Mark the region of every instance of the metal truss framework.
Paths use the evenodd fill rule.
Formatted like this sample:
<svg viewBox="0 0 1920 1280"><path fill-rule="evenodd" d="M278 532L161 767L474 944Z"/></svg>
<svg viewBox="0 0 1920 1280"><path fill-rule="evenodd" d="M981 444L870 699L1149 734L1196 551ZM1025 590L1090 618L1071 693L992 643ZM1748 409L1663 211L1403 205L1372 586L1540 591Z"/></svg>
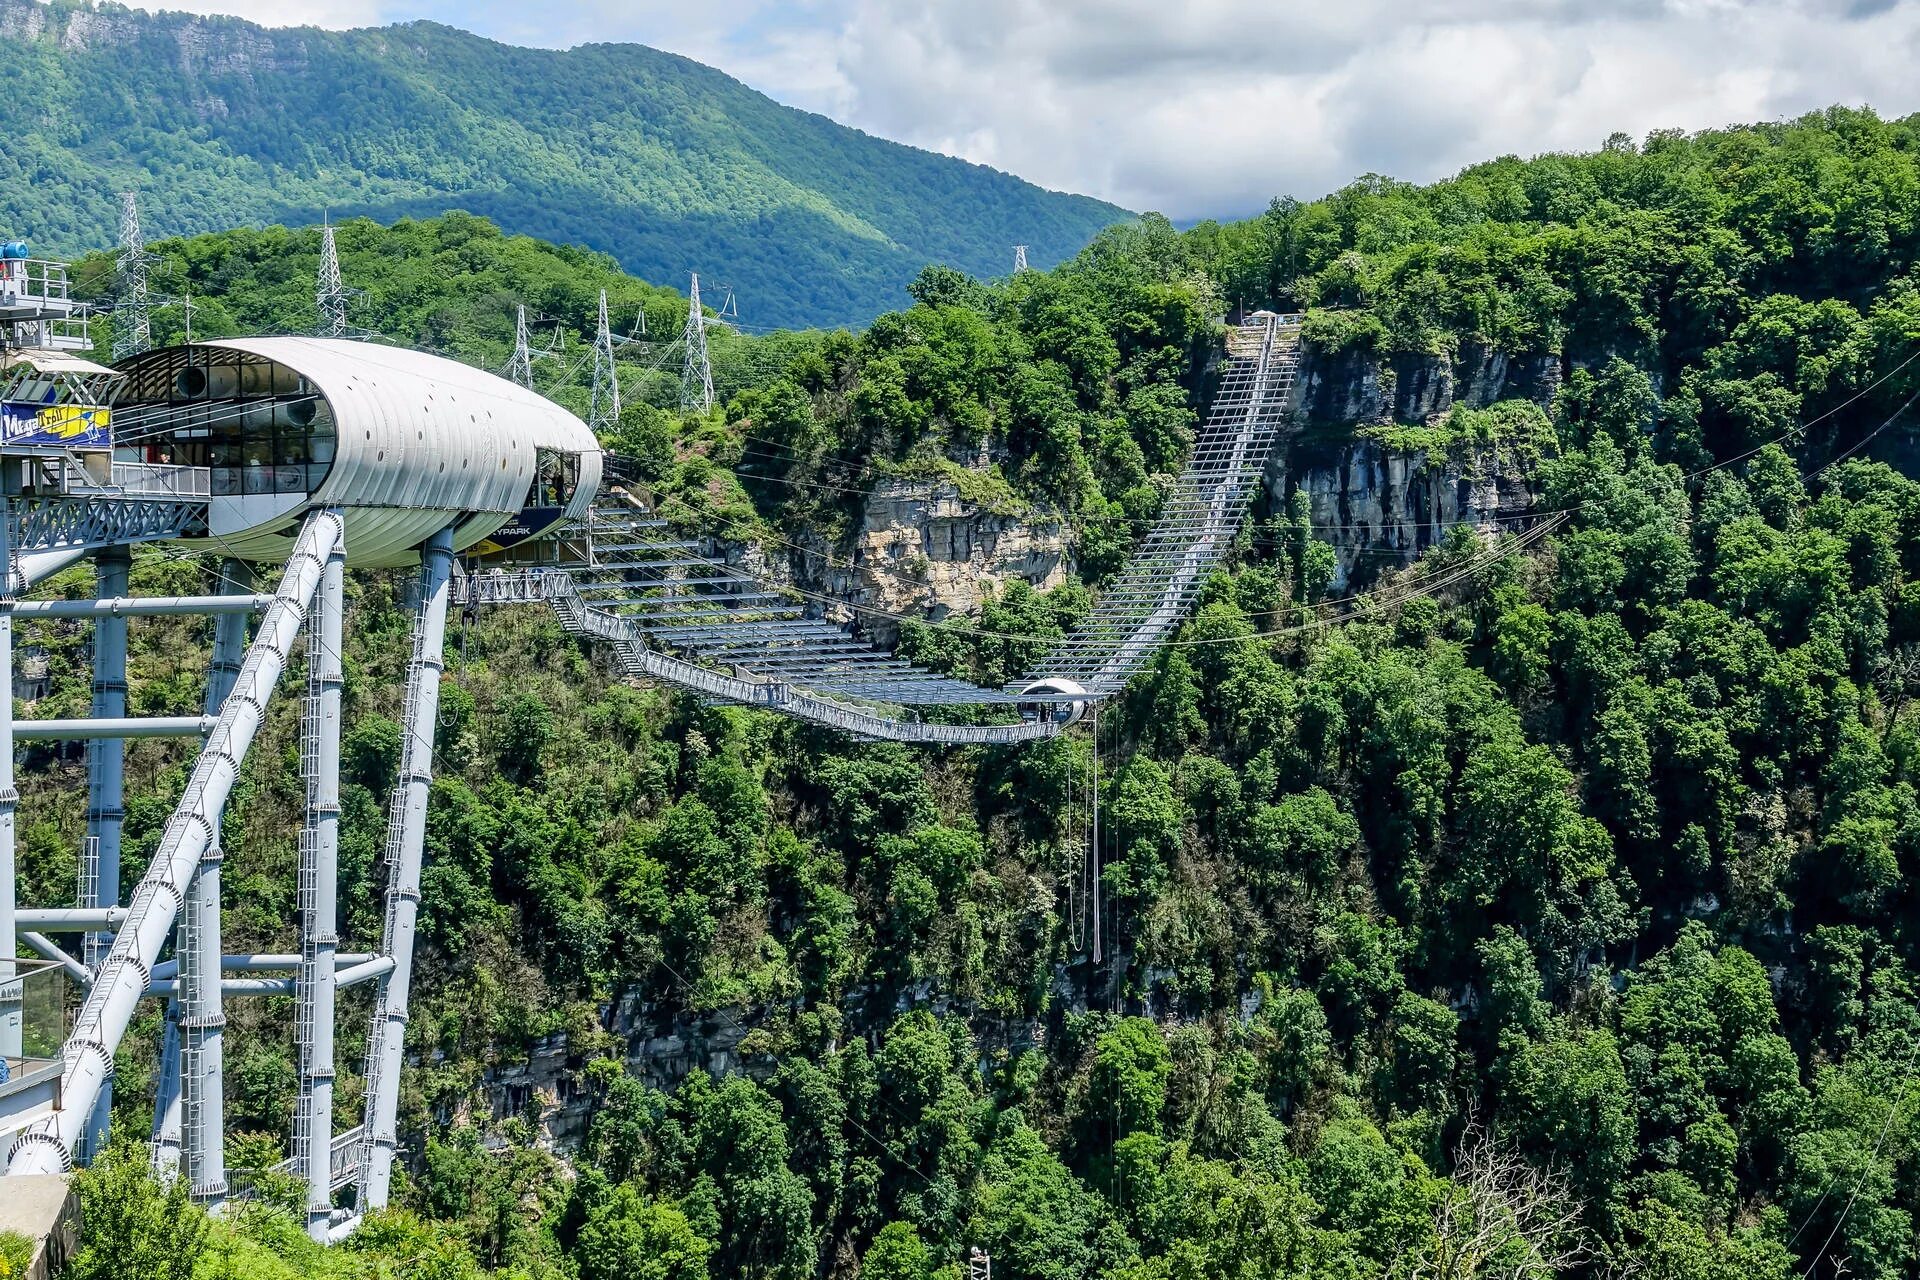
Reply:
<svg viewBox="0 0 1920 1280"><path fill-rule="evenodd" d="M405 747L388 836L387 924L378 954L339 954L335 919L345 520L334 509L309 514L275 592L255 595L246 567L227 563L231 595L142 600L125 597L125 547L102 549L102 600L21 603L0 583L0 683L10 682L13 617L91 618L96 625L94 719L0 723L0 938L17 938L86 992L56 1062L59 1092L50 1109L40 1093L0 1091L0 1133L7 1133L7 1174L63 1172L100 1149L114 1057L140 1000L168 999L169 1017L156 1102L153 1159L164 1177L184 1173L194 1200L215 1207L232 1194L221 1155L224 998L281 994L294 996L300 1061L293 1155L278 1168L307 1184L307 1230L316 1240L337 1240L353 1229L364 1209L385 1204L397 1130L398 1097L452 544L452 528L435 535L423 554L423 599L408 682ZM301 949L298 955L225 955L220 944L219 831L224 804L303 626L308 639L300 759L308 794L300 867ZM14 901L12 746L41 737L89 742L89 833L78 907L19 911ZM211 614L217 621L205 716L128 719L124 714L124 630L127 617ZM121 741L159 734L206 737L185 789L135 893L124 907L116 901ZM333 1126L334 993L367 981L380 983L367 1069L366 1123L336 1133ZM19 964L0 949L0 1052L21 1053ZM81 935L80 959L46 936L63 932ZM335 1207L342 1192L360 1186L354 1208ZM253 642L245 641L249 613L262 613Z"/></svg>
<svg viewBox="0 0 1920 1280"><path fill-rule="evenodd" d="M17 593L96 548L178 538L205 520L205 499L161 497L138 497L104 493L84 496L28 497L10 500L12 524L10 586Z"/></svg>
<svg viewBox="0 0 1920 1280"><path fill-rule="evenodd" d="M1171 485L1158 520L1120 580L1101 597L1088 621L1054 646L1020 688L985 689L877 651L847 628L820 617L818 605L702 552L703 543L674 539L667 523L618 487L601 496L583 530L572 566L474 574L457 582L461 603L547 603L574 633L610 643L628 673L673 684L718 701L765 707L866 737L930 744L1013 743L1051 735L1083 705L1117 693L1186 615L1246 514L1291 407L1297 367L1299 317L1267 314L1233 332L1217 395L1185 472ZM1019 710L1024 718L1014 723L930 723L907 712L928 707Z"/></svg>
<svg viewBox="0 0 1920 1280"><path fill-rule="evenodd" d="M111 946L97 968L62 1051L61 1103L57 1111L20 1131L9 1151L8 1173L53 1173L69 1170L95 1106L113 1073L113 1056L150 982L195 872L216 836L215 822L265 715L267 702L287 660L330 553L341 537L342 521L336 512L322 511L308 517L255 641L249 646L233 690L226 699ZM11 878L14 862L12 841L0 848L0 870ZM12 759L12 725L9 719L5 754Z"/></svg>

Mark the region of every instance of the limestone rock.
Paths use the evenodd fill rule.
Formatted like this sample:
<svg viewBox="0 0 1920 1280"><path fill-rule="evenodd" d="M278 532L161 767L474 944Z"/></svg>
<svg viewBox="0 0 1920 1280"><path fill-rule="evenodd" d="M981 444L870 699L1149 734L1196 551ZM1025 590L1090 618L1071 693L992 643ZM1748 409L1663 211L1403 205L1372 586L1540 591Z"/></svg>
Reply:
<svg viewBox="0 0 1920 1280"><path fill-rule="evenodd" d="M1040 509L1025 515L991 510L965 497L952 481L899 479L881 482L868 497L851 547L830 548L822 538L802 539L807 551L795 553L787 577L799 587L868 609L940 620L952 614L967 614L1016 578L1044 591L1065 582L1070 562L1066 529L1057 514ZM893 643L898 628L888 619L869 614L859 617L860 627L882 645Z"/></svg>
<svg viewBox="0 0 1920 1280"><path fill-rule="evenodd" d="M1537 505L1538 486L1533 467L1503 449L1482 448L1434 465L1423 452L1394 452L1375 441L1358 438L1300 457L1291 456L1267 481L1276 506L1282 506L1295 490L1306 492L1317 537L1334 545L1339 562L1332 588L1336 594L1364 584L1383 570L1407 563L1444 538L1455 525L1466 524L1491 539Z"/></svg>

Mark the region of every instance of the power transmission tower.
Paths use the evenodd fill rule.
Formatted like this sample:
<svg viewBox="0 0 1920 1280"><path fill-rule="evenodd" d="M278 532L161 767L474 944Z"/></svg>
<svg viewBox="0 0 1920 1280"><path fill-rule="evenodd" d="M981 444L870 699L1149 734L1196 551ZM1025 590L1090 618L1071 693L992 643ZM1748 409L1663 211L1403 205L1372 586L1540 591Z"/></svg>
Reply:
<svg viewBox="0 0 1920 1280"><path fill-rule="evenodd" d="M512 381L527 389L532 390L532 364L525 309L524 305L518 305L516 313L516 325L514 349L507 368L506 376Z"/></svg>
<svg viewBox="0 0 1920 1280"><path fill-rule="evenodd" d="M699 276L695 273L691 276L689 312L683 337L684 357L681 391L681 412L706 412L711 410L714 400L711 365L707 343L705 319L700 299Z"/></svg>
<svg viewBox="0 0 1920 1280"><path fill-rule="evenodd" d="M324 337L344 337L348 335L347 310L347 292L342 283L334 230L329 222L323 224L321 254L316 295L319 319L317 334Z"/></svg>
<svg viewBox="0 0 1920 1280"><path fill-rule="evenodd" d="M1014 273L1018 274L1029 269L1027 257L1028 246L1024 244L1014 245Z"/></svg>
<svg viewBox="0 0 1920 1280"><path fill-rule="evenodd" d="M527 389L533 390L533 362L538 359L558 358L560 354L557 345L564 333L563 329L556 329L545 347L536 349L531 346L525 305L517 305L515 343L513 353L506 370L506 377Z"/></svg>
<svg viewBox="0 0 1920 1280"><path fill-rule="evenodd" d="M990 1254L975 1246L971 1251L968 1260L968 1280L991 1280L992 1272L992 1264Z"/></svg>
<svg viewBox="0 0 1920 1280"><path fill-rule="evenodd" d="M594 366L591 404L587 425L597 433L609 432L614 428L621 413L619 380L614 361L614 339L610 324L606 290L600 292L597 327L593 350Z"/></svg>
<svg viewBox="0 0 1920 1280"><path fill-rule="evenodd" d="M508 372L509 378L528 389L533 390L533 376L532 367L535 354L530 345L525 305L521 304L516 307L516 325L515 348ZM552 354L551 349L544 349L537 354L543 358Z"/></svg>
<svg viewBox="0 0 1920 1280"><path fill-rule="evenodd" d="M120 193L121 209L120 215L119 296L116 307L119 317L113 351L114 360L120 360L147 350L152 345L149 288L149 270L157 260L146 252L135 192Z"/></svg>

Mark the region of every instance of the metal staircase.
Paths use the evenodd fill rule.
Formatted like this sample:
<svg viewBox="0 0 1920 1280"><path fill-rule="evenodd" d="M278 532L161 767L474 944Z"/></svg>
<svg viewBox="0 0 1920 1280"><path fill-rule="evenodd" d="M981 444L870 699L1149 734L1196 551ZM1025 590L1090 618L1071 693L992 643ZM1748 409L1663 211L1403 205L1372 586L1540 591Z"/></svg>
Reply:
<svg viewBox="0 0 1920 1280"><path fill-rule="evenodd" d="M703 551L704 544L675 537L668 523L618 484L601 493L576 539L574 562L561 566L474 573L457 580L455 598L466 605L545 602L570 632L609 643L628 673L673 684L716 701L767 707L867 737L922 743L1011 743L1055 734L1076 708L1118 691L1184 617L1245 516L1290 411L1298 366L1299 317L1264 314L1230 332L1227 361L1216 398L1188 466L1169 492L1161 515L1117 584L1101 596L1087 622L1055 646L1021 688L987 689L925 669L875 649L850 629L820 617L818 604ZM1018 723L930 724L913 712L926 707L998 708L1023 715Z"/></svg>
<svg viewBox="0 0 1920 1280"><path fill-rule="evenodd" d="M1298 374L1300 316L1267 315L1239 327L1229 337L1229 358L1207 420L1197 435L1191 461L1167 494L1159 520L1140 544L1122 577L1099 597L1090 616L1041 660L1033 675L1072 682L1096 697L1117 692L1145 662L1153 648L1183 620L1234 536L1261 484L1267 462L1286 424Z"/></svg>

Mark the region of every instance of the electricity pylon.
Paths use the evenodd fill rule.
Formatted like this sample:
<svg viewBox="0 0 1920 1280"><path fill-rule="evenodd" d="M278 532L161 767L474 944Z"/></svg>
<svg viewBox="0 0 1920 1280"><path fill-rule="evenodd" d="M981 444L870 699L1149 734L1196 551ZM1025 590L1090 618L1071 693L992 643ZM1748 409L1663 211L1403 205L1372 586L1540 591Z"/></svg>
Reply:
<svg viewBox="0 0 1920 1280"><path fill-rule="evenodd" d="M1014 273L1018 274L1029 269L1027 258L1028 245L1023 244L1014 245Z"/></svg>
<svg viewBox="0 0 1920 1280"><path fill-rule="evenodd" d="M120 193L120 244L116 334L113 350L114 360L120 360L147 350L152 345L149 270L157 260L146 252L135 192Z"/></svg>
<svg viewBox="0 0 1920 1280"><path fill-rule="evenodd" d="M516 325L514 349L508 365L506 377L527 389L532 389L532 368L525 309L524 305L519 305L516 312Z"/></svg>
<svg viewBox="0 0 1920 1280"><path fill-rule="evenodd" d="M342 283L334 230L328 221L323 224L321 253L316 294L319 322L316 333L320 336L337 338L348 336L347 311L347 292Z"/></svg>
<svg viewBox="0 0 1920 1280"><path fill-rule="evenodd" d="M554 344L563 331L557 329L546 347L536 350L531 347L525 305L517 305L515 343L513 353L507 368L506 377L527 389L533 390L533 363L535 359L556 358L559 354Z"/></svg>
<svg viewBox="0 0 1920 1280"><path fill-rule="evenodd" d="M598 434L610 432L616 425L621 413L619 378L614 362L615 341L611 330L606 290L600 290L597 326L593 349L594 363L592 395L587 425Z"/></svg>
<svg viewBox="0 0 1920 1280"><path fill-rule="evenodd" d="M700 298L699 278L697 272L691 275L689 312L683 336L684 356L681 390L681 412L710 412L714 401L712 374L706 335L705 319Z"/></svg>

